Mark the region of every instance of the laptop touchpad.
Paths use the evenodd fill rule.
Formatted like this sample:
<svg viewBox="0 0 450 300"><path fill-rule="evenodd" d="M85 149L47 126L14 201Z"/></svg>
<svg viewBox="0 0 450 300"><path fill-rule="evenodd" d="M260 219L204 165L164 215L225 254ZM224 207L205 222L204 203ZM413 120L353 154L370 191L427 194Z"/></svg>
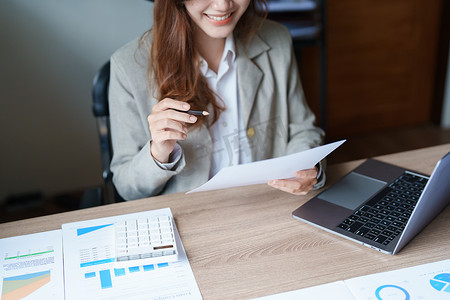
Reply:
<svg viewBox="0 0 450 300"><path fill-rule="evenodd" d="M317 196L318 198L332 203L336 205L344 207L348 209L353 210L369 199L386 185L386 182L380 181L360 174L355 172L351 172L338 182Z"/></svg>

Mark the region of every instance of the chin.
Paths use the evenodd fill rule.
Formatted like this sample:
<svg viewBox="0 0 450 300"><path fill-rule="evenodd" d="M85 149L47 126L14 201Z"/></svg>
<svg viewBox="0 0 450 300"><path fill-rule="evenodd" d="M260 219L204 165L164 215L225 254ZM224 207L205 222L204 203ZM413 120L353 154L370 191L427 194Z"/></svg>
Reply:
<svg viewBox="0 0 450 300"><path fill-rule="evenodd" d="M211 38L220 39L228 37L233 32L234 28L234 26L232 29L226 30L217 30L217 28L215 28L211 30L207 33Z"/></svg>

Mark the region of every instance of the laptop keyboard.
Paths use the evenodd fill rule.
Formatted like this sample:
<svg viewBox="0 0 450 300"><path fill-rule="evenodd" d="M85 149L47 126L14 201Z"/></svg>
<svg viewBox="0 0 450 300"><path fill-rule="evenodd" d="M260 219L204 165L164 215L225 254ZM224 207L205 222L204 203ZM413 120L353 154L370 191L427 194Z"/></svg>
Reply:
<svg viewBox="0 0 450 300"><path fill-rule="evenodd" d="M382 245L387 245L397 236L402 232L428 180L429 179L406 172L391 184L380 192L373 198L369 202L365 203L339 225L337 227L364 237Z"/></svg>

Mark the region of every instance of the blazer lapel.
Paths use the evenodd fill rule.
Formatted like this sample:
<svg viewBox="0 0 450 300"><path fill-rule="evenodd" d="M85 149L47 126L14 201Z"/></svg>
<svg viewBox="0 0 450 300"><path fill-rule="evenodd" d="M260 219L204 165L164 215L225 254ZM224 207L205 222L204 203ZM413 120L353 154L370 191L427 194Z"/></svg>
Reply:
<svg viewBox="0 0 450 300"><path fill-rule="evenodd" d="M238 86L241 107L241 111L244 123L247 128L249 119L257 93L263 78L263 73L257 65L255 64L254 59L262 53L270 49L270 46L265 43L258 35L255 35L247 51L244 44L239 41L237 43L237 49L238 53L236 58L237 64Z"/></svg>

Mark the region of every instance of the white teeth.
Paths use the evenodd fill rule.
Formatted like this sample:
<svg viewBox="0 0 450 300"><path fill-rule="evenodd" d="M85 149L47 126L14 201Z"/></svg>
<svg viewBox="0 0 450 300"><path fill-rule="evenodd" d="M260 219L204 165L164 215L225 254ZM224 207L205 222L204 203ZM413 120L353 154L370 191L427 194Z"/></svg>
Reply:
<svg viewBox="0 0 450 300"><path fill-rule="evenodd" d="M220 17L219 17L208 15L207 16L212 19L216 21L221 21L225 20L231 16L231 13L228 14L224 16Z"/></svg>

